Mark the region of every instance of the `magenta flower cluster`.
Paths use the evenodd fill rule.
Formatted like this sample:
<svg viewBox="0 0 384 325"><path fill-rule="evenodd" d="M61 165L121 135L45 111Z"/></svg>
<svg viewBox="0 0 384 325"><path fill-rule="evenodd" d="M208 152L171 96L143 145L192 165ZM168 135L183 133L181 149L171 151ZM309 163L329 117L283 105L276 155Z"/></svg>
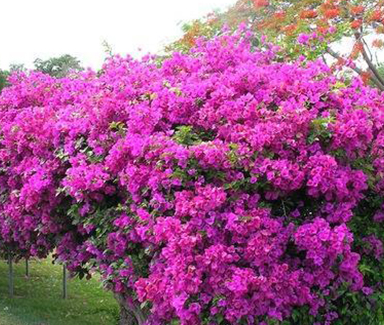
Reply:
<svg viewBox="0 0 384 325"><path fill-rule="evenodd" d="M117 56L109 59L98 73L88 71L58 80L37 72L15 74L11 78L12 86L3 91L0 98L0 241L3 252L10 249L18 256L45 256L54 250L58 259L67 263L69 269L77 274L101 273L108 287L123 300L140 322L150 324L267 324L269 319L289 320L294 309L307 306L312 316L325 315L329 319L339 317L329 307L343 286L356 293L367 290L359 265L363 253L376 259L382 259L383 247L379 238L367 234L361 247L355 243L355 234L348 224L356 218L356 210L371 196L381 197L384 187L384 97L375 90L364 86L360 80L354 79L348 84L335 78L321 62L288 64L276 62L274 48L256 51L252 48L251 35L241 32L235 35L224 35L210 41L202 41L188 54L177 54L165 59L149 55L140 61ZM365 216L368 222L381 222L384 214L380 205L373 214Z"/></svg>

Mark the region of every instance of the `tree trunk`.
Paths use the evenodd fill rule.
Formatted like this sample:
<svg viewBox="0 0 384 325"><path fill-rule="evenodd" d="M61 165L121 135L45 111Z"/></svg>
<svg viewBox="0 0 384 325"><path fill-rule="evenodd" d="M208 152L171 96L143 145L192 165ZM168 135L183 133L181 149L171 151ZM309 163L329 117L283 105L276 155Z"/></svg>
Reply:
<svg viewBox="0 0 384 325"><path fill-rule="evenodd" d="M137 322L135 316L127 310L124 306L120 305L119 324L120 325L137 325Z"/></svg>
<svg viewBox="0 0 384 325"><path fill-rule="evenodd" d="M129 300L122 294L115 294L115 297L120 307L120 314L119 325L143 325L145 321L145 317L138 304L133 303L129 304L128 302Z"/></svg>

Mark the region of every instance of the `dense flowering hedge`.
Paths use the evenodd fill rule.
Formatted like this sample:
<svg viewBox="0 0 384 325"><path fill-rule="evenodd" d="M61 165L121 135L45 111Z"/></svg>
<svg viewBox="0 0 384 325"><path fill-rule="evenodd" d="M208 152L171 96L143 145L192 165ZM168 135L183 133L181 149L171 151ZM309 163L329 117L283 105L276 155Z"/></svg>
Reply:
<svg viewBox="0 0 384 325"><path fill-rule="evenodd" d="M384 129L384 97L375 90L365 87L358 78L348 82L336 79L322 62L276 63L273 47L261 52L252 49L251 35L240 32L198 44L188 55L176 54L160 63L151 55L140 61L118 57L111 58L100 73L89 71L57 80L41 73L17 74L11 77L12 86L4 90L0 98L0 168L1 204L0 215L1 249L19 256L45 256L54 249L57 258L67 263L69 269L81 276L97 271L101 273L107 285L138 323L159 324L358 324L364 321L382 322L383 282L383 251Z"/></svg>

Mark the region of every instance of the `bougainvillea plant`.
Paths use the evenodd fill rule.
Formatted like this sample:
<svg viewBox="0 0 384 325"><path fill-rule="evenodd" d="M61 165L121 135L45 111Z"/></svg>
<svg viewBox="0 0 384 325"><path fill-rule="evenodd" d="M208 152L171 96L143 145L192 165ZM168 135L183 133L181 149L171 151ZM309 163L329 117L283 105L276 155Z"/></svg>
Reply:
<svg viewBox="0 0 384 325"><path fill-rule="evenodd" d="M1 195L0 218L1 249L18 257L33 256L43 257L53 250L56 258L65 263L73 273L83 277L99 272L122 306L121 324L360 324L364 322L378 324L383 321L383 271L384 109L384 97L377 90L365 86L359 78L347 85L335 77L322 61L289 63L275 62L277 47L258 52L252 45L253 34L239 30L235 35L227 34L209 41L201 41L187 54L176 53L159 65L156 57L148 56L141 61L115 56L106 62L101 73L87 71L57 79L37 72L13 74L10 79L11 86L3 90L0 99L0 183Z"/></svg>
<svg viewBox="0 0 384 325"><path fill-rule="evenodd" d="M384 62L378 59L384 46L384 1L380 0L302 0L298 1L290 0L238 0L235 5L225 12L212 14L210 16L186 25L184 36L169 48L174 49L189 49L200 36L208 37L220 33L223 24L235 29L241 23L246 23L251 29L267 36L269 40L282 47L282 54L285 59L295 59L302 55L311 60L321 57L325 59L328 55L334 59L328 62L336 67L347 68L359 74L364 81L369 81L380 89L384 91L384 75L379 68Z"/></svg>

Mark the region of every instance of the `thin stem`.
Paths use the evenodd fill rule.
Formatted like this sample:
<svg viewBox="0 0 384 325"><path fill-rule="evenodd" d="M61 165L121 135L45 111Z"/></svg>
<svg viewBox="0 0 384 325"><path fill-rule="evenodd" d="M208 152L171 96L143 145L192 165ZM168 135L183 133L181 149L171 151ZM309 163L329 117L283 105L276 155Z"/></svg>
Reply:
<svg viewBox="0 0 384 325"><path fill-rule="evenodd" d="M372 75L371 78L372 82L381 90L384 91L384 84L380 82L380 80L375 76L377 75ZM332 48L327 47L326 52L336 59L341 59L342 57L336 52L331 49ZM363 73L363 70L355 66L354 67L350 67L351 69L360 75L364 74Z"/></svg>
<svg viewBox="0 0 384 325"><path fill-rule="evenodd" d="M363 57L369 68L377 79L383 88L384 88L384 79L383 79L378 71L375 66L370 59L366 50L364 46L362 48L362 53ZM357 41L361 41L364 42L363 35L362 37L362 32L360 33L355 33L355 37Z"/></svg>
<svg viewBox="0 0 384 325"><path fill-rule="evenodd" d="M66 265L64 262L63 267L63 299L67 299L68 295L67 288L67 274Z"/></svg>
<svg viewBox="0 0 384 325"><path fill-rule="evenodd" d="M11 251L12 250L8 250L8 254L9 278L9 294L12 299L14 296L14 280L13 263L13 257Z"/></svg>
<svg viewBox="0 0 384 325"><path fill-rule="evenodd" d="M362 41L369 53L370 58L371 62L373 60L373 56L371 51L369 47L364 38L361 39Z"/></svg>

